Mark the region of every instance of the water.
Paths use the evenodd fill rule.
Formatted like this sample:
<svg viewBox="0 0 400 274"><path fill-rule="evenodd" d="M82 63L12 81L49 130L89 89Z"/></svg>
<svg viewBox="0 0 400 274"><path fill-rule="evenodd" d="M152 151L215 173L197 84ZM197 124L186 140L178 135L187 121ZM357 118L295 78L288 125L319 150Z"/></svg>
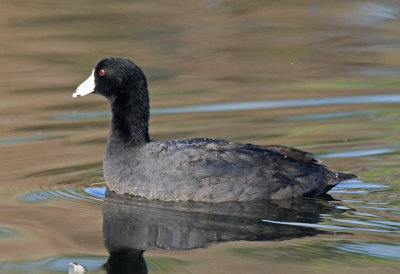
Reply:
<svg viewBox="0 0 400 274"><path fill-rule="evenodd" d="M0 273L67 273L69 262L81 263L92 273L104 273L103 264L122 255L107 251L122 247L130 256L126 266L135 265L137 270L147 268L150 273L337 273L398 273L400 269L400 229L399 164L400 124L398 36L400 6L395 1L375 2L347 1L304 1L267 2L259 1L184 1L164 2L88 1L84 3L60 1L3 1L0 13L1 47L0 114ZM341 183L329 192L333 199L275 202L256 204L193 205L129 201L107 195L102 174L102 160L110 117L108 104L99 96L87 96L78 100L71 98L73 91L87 77L96 61L107 56L125 56L141 66L148 77L151 96L152 115L150 132L153 139L172 139L206 137L259 144L278 144L292 146L311 152L333 170L356 173L360 178Z"/></svg>
<svg viewBox="0 0 400 274"><path fill-rule="evenodd" d="M187 106L183 107L167 108L156 109L152 111L152 114L161 114L184 113L191 113L210 112L215 111L219 112L224 111L247 110L262 109L278 108L280 109L290 107L302 107L313 106L353 104L380 103L389 103L400 102L400 95L375 95L365 96L321 98L299 99L264 101L255 101L231 103L227 103L204 105Z"/></svg>

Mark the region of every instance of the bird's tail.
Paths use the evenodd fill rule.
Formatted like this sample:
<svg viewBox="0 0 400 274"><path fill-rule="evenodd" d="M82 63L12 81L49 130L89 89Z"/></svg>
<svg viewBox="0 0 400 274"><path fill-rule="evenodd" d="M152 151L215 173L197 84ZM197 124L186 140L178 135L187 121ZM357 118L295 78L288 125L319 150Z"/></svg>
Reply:
<svg viewBox="0 0 400 274"><path fill-rule="evenodd" d="M335 173L336 178L338 182L340 182L346 180L357 178L358 176L354 174L339 173Z"/></svg>

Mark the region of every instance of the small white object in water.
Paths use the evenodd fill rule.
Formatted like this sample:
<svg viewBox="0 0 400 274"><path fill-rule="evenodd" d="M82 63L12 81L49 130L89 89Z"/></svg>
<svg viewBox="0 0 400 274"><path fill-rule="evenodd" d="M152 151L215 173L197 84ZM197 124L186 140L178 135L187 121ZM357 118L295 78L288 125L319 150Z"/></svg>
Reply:
<svg viewBox="0 0 400 274"><path fill-rule="evenodd" d="M67 273L72 274L79 274L86 273L87 271L85 267L77 263L71 262L68 264L70 265L69 272Z"/></svg>

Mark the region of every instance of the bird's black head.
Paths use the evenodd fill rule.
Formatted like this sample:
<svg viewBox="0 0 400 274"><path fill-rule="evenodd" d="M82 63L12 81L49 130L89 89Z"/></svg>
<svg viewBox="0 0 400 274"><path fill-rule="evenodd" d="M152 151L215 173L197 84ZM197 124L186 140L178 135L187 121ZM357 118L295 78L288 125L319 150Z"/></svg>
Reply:
<svg viewBox="0 0 400 274"><path fill-rule="evenodd" d="M95 66L89 78L82 83L76 90L72 97L77 97L86 95L90 93L93 93L102 95L112 102L116 99L126 99L132 97L138 97L143 98L148 96L147 94L147 84L145 76L141 69L128 59L115 57L111 57L100 60Z"/></svg>

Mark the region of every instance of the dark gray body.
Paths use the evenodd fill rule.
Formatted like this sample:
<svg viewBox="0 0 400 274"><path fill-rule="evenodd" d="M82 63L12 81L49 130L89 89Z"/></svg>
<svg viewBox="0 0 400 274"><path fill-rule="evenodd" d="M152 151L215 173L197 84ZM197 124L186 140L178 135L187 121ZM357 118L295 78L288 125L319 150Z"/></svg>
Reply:
<svg viewBox="0 0 400 274"><path fill-rule="evenodd" d="M344 174L333 173L323 166L316 163L311 154L283 146L269 146L264 147L247 144L233 143L221 140L200 138L196 139L164 142L158 141L152 141L140 146L123 148L119 145L114 145L109 139L104 160L104 176L109 189L119 194L129 194L150 199L169 201L189 201L187 200L210 202L237 201L247 201L257 199L269 199L298 198L308 196L316 196L326 192L344 178Z"/></svg>

